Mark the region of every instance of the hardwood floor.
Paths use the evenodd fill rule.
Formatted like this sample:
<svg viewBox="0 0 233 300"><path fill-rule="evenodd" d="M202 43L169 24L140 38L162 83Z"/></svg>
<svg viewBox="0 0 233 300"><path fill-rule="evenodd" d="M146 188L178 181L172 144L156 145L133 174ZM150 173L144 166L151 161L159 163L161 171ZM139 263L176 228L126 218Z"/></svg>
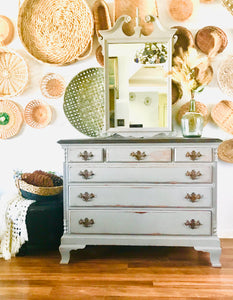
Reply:
<svg viewBox="0 0 233 300"><path fill-rule="evenodd" d="M233 299L233 239L221 240L223 251L221 258L222 268L211 268L209 260L209 254L201 252L197 252L191 248L153 247L136 247L90 246L76 252L72 252L70 265L59 265L60 256L57 251L35 253L22 257L16 257L8 261L0 260L0 300L8 299L12 300L23 299L122 299Z"/></svg>

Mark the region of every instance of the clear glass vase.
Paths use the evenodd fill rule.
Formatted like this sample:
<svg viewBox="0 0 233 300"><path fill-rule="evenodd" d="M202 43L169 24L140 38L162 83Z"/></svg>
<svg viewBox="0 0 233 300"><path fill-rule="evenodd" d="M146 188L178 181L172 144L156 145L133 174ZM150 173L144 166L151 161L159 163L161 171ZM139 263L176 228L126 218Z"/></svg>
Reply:
<svg viewBox="0 0 233 300"><path fill-rule="evenodd" d="M204 120L203 115L197 112L196 113L195 104L195 100L192 98L190 101L190 108L189 112L185 113L182 118L181 121L181 123L182 133L184 137L201 137L204 125Z"/></svg>

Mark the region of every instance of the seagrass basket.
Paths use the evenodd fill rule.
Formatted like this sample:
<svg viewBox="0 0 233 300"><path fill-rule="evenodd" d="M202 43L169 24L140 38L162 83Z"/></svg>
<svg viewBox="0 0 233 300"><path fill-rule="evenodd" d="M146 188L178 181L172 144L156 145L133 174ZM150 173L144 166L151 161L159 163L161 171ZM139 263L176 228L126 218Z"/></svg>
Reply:
<svg viewBox="0 0 233 300"><path fill-rule="evenodd" d="M44 97L54 99L61 97L64 94L65 90L65 81L63 77L61 75L53 73L48 73L42 78L40 86L41 91Z"/></svg>
<svg viewBox="0 0 233 300"><path fill-rule="evenodd" d="M231 134L233 134L233 101L223 100L214 106L211 112L211 116L214 122L221 128L225 131Z"/></svg>
<svg viewBox="0 0 233 300"><path fill-rule="evenodd" d="M233 97L233 79L232 81L233 75L233 56L230 56L221 63L217 73L217 80L220 87L223 92L227 95L231 97Z"/></svg>
<svg viewBox="0 0 233 300"><path fill-rule="evenodd" d="M39 201L43 201L50 200L48 201L55 200L59 200L62 196L63 190L63 186L49 187L40 187L29 184L23 180L19 179L16 179L15 182L16 186L18 189L20 193L24 198Z"/></svg>
<svg viewBox="0 0 233 300"><path fill-rule="evenodd" d="M27 84L28 80L28 69L26 63L22 57L18 54L6 48L1 48L0 51L0 98L11 97L16 96L21 94L24 90Z"/></svg>
<svg viewBox="0 0 233 300"><path fill-rule="evenodd" d="M24 1L19 10L18 19L18 33L22 43L28 52L36 59L46 63L58 65L66 65L85 58L89 56L92 50L94 27L92 12L85 0L24 0Z"/></svg>
<svg viewBox="0 0 233 300"><path fill-rule="evenodd" d="M12 22L8 17L1 15L0 18L0 45L1 47L6 46L13 40L14 36L14 26Z"/></svg>
<svg viewBox="0 0 233 300"><path fill-rule="evenodd" d="M167 0L168 12L172 19L179 22L183 22L189 19L193 14L199 2L199 0Z"/></svg>
<svg viewBox="0 0 233 300"><path fill-rule="evenodd" d="M231 14L233 15L233 0L221 0L221 2L223 5L224 6L228 9Z"/></svg>

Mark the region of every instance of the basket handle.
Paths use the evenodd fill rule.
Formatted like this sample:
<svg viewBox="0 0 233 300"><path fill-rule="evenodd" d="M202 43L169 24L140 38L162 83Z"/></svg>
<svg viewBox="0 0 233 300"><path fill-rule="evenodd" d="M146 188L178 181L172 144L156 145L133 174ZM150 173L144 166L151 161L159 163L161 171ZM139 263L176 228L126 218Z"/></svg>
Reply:
<svg viewBox="0 0 233 300"><path fill-rule="evenodd" d="M91 39L86 50L82 55L77 58L79 60L83 60L87 58L91 53L93 49L93 37L91 37Z"/></svg>

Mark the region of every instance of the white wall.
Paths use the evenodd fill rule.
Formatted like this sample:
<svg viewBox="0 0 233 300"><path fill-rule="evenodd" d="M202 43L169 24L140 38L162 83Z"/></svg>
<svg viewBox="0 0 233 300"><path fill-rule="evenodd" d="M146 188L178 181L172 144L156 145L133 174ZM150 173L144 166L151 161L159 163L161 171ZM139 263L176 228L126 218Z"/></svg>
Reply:
<svg viewBox="0 0 233 300"><path fill-rule="evenodd" d="M39 130L24 125L20 132L16 137L6 140L0 140L0 193L11 191L14 189L13 174L13 169L22 169L26 171L32 171L36 169L51 170L62 173L63 152L57 142L60 139L76 139L85 137L72 127L66 118L63 111L63 98L56 100L50 100L44 99L53 107L53 119L51 124L46 128ZM222 93L218 87L216 79L216 73L220 62L233 52L233 17L217 0L211 4L201 4L198 13L192 20L180 24L171 20L167 14L165 0L158 0L160 20L163 25L169 27L175 25L182 25L187 27L194 33L200 28L207 25L213 25L218 26L225 30L228 36L229 42L227 49L214 60L213 65L215 74L213 80L210 84L197 98L210 107L221 100L225 99L232 100L227 96ZM39 87L39 83L42 76L48 72L55 72L61 74L65 79L67 83L79 72L89 67L99 67L94 55L84 61L65 67L54 67L40 63L31 58L23 48L16 33L14 40L9 46L18 51L25 59L29 66L30 76L30 81L25 91L22 95L11 99L19 103L24 108L29 101L35 99L43 99ZM219 180L218 197L218 234L222 237L233 237L233 193L232 189L233 169L233 165L222 162L219 162L218 182ZM0 7L0 13L9 17L16 23L18 7L18 0L9 0L5 1L1 0ZM204 136L220 138L224 140L232 137L210 122L204 129ZM180 129L175 126L178 135L181 135ZM89 4L93 4L94 0L88 0ZM109 0L106 2L113 2Z"/></svg>

